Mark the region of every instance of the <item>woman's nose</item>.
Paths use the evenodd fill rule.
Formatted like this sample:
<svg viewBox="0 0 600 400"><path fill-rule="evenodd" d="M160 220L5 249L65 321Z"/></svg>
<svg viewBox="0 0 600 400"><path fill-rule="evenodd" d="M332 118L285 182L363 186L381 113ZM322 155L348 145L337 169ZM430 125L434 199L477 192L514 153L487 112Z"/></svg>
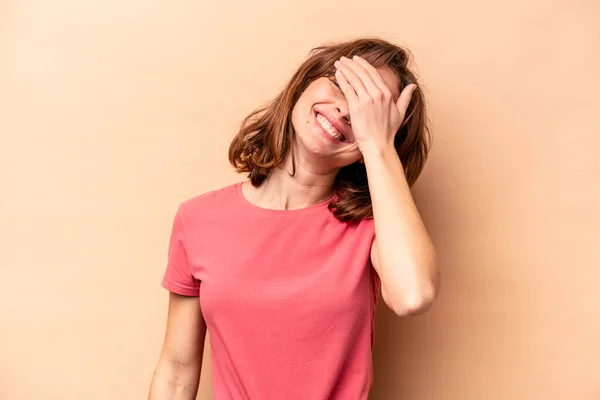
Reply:
<svg viewBox="0 0 600 400"><path fill-rule="evenodd" d="M350 124L350 120L349 113L346 109L343 109L339 107L336 107L336 111L340 114L342 118L346 123Z"/></svg>

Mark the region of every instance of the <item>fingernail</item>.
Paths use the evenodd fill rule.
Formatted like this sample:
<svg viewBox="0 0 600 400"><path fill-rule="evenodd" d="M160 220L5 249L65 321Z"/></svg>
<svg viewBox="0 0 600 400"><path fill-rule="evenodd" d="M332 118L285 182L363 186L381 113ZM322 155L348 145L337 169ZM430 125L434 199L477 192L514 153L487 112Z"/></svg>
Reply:
<svg viewBox="0 0 600 400"><path fill-rule="evenodd" d="M335 61L334 64L335 67L337 67L341 64L340 63L339 61Z"/></svg>
<svg viewBox="0 0 600 400"><path fill-rule="evenodd" d="M353 59L355 59L356 60L361 58L357 55L355 55L354 54Z"/></svg>

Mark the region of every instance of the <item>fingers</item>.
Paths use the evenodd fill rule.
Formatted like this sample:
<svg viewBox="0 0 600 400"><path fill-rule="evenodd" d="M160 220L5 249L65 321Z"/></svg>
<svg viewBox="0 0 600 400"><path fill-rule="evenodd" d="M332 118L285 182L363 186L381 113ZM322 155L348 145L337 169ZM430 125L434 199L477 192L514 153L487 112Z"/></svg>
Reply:
<svg viewBox="0 0 600 400"><path fill-rule="evenodd" d="M403 117L405 114L411 100L412 94L416 90L417 86L416 84L412 84L406 86L400 95L396 103L398 110Z"/></svg>
<svg viewBox="0 0 600 400"><path fill-rule="evenodd" d="M353 60L365 70L369 75L374 83L383 94L391 96L391 92L389 88L375 67L374 67L368 62L364 59L359 56L354 56Z"/></svg>
<svg viewBox="0 0 600 400"><path fill-rule="evenodd" d="M370 97L370 93L366 86L362 75L366 75L362 71L360 76L355 66L355 62L354 65L350 64L351 60L350 60L342 56L342 62L338 61L335 62L334 65L343 75L355 91L359 99Z"/></svg>
<svg viewBox="0 0 600 400"><path fill-rule="evenodd" d="M357 95L354 89L350 84L346 78L345 78L343 73L338 69L335 73L335 77L338 83L348 102L351 104L358 100Z"/></svg>

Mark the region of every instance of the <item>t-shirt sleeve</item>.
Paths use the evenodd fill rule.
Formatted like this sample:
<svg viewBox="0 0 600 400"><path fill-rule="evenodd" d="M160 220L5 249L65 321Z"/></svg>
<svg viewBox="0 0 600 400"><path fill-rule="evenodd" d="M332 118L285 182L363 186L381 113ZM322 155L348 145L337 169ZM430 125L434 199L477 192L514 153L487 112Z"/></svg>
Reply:
<svg viewBox="0 0 600 400"><path fill-rule="evenodd" d="M186 251L185 242L185 234L183 225L181 219L181 209L178 209L174 219L168 249L168 259L166 269L162 281L162 286L171 292L182 295L189 296L199 296L199 281L193 275Z"/></svg>

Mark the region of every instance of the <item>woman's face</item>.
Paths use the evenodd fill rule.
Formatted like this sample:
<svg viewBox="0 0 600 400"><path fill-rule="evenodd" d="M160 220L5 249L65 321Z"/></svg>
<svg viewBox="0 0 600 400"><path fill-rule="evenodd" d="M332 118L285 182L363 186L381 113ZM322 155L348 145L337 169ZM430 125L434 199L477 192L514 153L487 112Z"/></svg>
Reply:
<svg viewBox="0 0 600 400"><path fill-rule="evenodd" d="M347 100L339 87L334 77L322 77L311 82L295 104L292 111L292 123L296 133L295 146L299 158L308 161L312 164L317 163L324 169L337 169L351 164L361 159L362 157L353 135ZM379 73L392 92L396 101L399 95L399 80L389 68L378 68Z"/></svg>

